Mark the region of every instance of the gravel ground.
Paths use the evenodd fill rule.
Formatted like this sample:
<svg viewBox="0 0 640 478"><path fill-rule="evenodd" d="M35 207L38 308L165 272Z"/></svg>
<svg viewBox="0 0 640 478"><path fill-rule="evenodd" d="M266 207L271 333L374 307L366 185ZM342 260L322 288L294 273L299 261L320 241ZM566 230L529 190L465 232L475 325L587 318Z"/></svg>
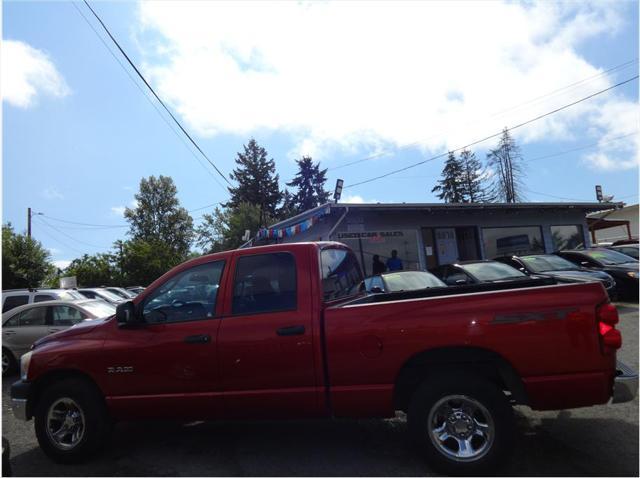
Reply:
<svg viewBox="0 0 640 478"><path fill-rule="evenodd" d="M427 464L412 450L407 437L405 420L402 416L389 420L359 420L214 423L139 422L117 424L108 448L92 461L81 465L65 466L51 463L37 447L32 421L25 423L15 419L10 409L9 387L14 377L3 381L3 435L10 440L12 472L17 476L212 476L226 475L307 476L327 475L332 476L434 476ZM518 429L516 449L512 462L503 472L507 475L566 476L587 475L638 476L638 397L633 402L556 412L534 412L522 406L516 409ZM638 304L619 304L624 344L617 358L638 369Z"/></svg>

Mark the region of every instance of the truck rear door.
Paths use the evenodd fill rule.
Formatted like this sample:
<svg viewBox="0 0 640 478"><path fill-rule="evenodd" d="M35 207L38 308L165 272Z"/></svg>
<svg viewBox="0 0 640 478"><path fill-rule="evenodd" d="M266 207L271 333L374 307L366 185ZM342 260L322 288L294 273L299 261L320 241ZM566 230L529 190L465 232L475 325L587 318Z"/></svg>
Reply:
<svg viewBox="0 0 640 478"><path fill-rule="evenodd" d="M321 412L318 399L313 342L311 288L311 272L317 270L309 267L311 248L294 247L287 251L257 252L250 249L237 251L233 257L231 273L225 295L225 311L218 333L218 345L221 380L224 396L225 415L231 417L253 417L258 418L318 416Z"/></svg>

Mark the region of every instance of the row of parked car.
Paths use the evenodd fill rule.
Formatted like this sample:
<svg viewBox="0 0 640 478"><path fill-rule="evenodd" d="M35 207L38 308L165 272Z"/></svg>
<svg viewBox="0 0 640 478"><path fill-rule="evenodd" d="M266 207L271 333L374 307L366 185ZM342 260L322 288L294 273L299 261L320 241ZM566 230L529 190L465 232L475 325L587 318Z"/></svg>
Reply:
<svg viewBox="0 0 640 478"><path fill-rule="evenodd" d="M636 258L608 248L590 248L582 250L560 251L554 254L543 254L497 257L493 260L464 261L435 267L428 272L420 271L390 272L366 278L360 288L369 293L396 292L414 290L433 287L458 286L473 284L518 281L547 278L562 283L600 281L611 299L632 299L638 297L638 278L639 262Z"/></svg>
<svg viewBox="0 0 640 478"><path fill-rule="evenodd" d="M139 287L122 288L118 287L102 287L100 288L63 289L23 289L2 291L2 374L6 375L16 370L21 356L28 351L32 344L41 337L63 330L82 321L109 317L115 314L116 305L133 298L145 288Z"/></svg>

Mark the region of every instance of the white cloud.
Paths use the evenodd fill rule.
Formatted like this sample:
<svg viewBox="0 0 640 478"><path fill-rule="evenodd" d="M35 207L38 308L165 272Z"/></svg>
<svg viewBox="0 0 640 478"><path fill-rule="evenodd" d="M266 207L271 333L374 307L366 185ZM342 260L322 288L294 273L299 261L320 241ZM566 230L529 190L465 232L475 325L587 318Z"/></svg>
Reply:
<svg viewBox="0 0 640 478"><path fill-rule="evenodd" d="M355 204L359 204L368 203L366 204L378 203L379 201L375 199L366 199L359 195L353 195L347 194L342 197L340 201L342 203Z"/></svg>
<svg viewBox="0 0 640 478"><path fill-rule="evenodd" d="M462 145L561 106L613 84L576 52L581 43L601 35L613 35L624 25L619 9L625 8L624 2L564 3L433 2L391 3L327 2L233 3L211 2L140 2L140 31L137 40L145 60L142 68L160 92L200 136L228 133L246 136L256 131L288 132L298 143L291 157L307 154L329 161L335 148L356 154L416 143L425 150L433 151ZM595 124L595 114L612 102L623 102L613 94L602 96L517 130L518 141L528 142L555 138L570 139L576 129ZM591 79L545 98L538 97L586 78ZM608 135L612 125L603 125L597 133ZM631 75L636 64L618 73Z"/></svg>
<svg viewBox="0 0 640 478"><path fill-rule="evenodd" d="M56 260L58 261L53 261L54 266L58 268L63 270L69 266L71 262L70 260Z"/></svg>
<svg viewBox="0 0 640 478"><path fill-rule="evenodd" d="M111 207L111 212L115 215L122 217L124 216L124 214L126 207L124 206L113 206L115 207Z"/></svg>
<svg viewBox="0 0 640 478"><path fill-rule="evenodd" d="M48 248L48 250L51 255L55 255L61 252L59 249L53 248Z"/></svg>
<svg viewBox="0 0 640 478"><path fill-rule="evenodd" d="M50 200L60 200L64 199L64 195L58 190L54 187L49 187L42 191L42 195L45 199Z"/></svg>
<svg viewBox="0 0 640 478"><path fill-rule="evenodd" d="M21 108L27 108L35 104L36 99L39 94L46 94L56 97L63 97L70 94L70 90L64 79L46 53L20 41L10 40L2 40L1 69L0 75L2 87L2 99L12 105Z"/></svg>

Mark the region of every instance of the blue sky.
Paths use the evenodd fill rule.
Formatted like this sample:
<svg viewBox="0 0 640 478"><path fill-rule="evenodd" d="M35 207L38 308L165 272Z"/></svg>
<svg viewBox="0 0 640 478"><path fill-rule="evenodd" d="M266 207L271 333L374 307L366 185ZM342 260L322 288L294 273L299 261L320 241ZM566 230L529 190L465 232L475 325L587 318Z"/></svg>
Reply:
<svg viewBox="0 0 640 478"><path fill-rule="evenodd" d="M346 201L436 202L430 191L440 174L443 160L435 160L381 180L350 188L351 184L415 163L530 119L636 75L638 70L638 2L587 3L433 2L400 4L331 2L266 4L94 2L93 6L163 98L222 172L231 172L235 153L253 136L275 160L283 185L295 172L294 159L308 153L329 169L328 190L339 176L345 180ZM141 177L163 174L174 177L181 202L197 218L209 209L200 208L226 199L225 190L213 179L214 171L178 137L100 41L78 11L105 37L87 8L81 3L4 2L2 61L3 129L3 221L25 230L27 206L45 215L33 219L33 232L60 265L84 253L104 252L127 232L125 227L93 228L61 221L118 226L125 224L121 210L131 204ZM638 85L636 81L513 132L527 162L525 195L529 201L593 200L595 183L625 202L638 202ZM473 148L480 160L495 142L489 141ZM353 166L338 168L346 163L372 157ZM571 153L544 157L584 147Z"/></svg>

